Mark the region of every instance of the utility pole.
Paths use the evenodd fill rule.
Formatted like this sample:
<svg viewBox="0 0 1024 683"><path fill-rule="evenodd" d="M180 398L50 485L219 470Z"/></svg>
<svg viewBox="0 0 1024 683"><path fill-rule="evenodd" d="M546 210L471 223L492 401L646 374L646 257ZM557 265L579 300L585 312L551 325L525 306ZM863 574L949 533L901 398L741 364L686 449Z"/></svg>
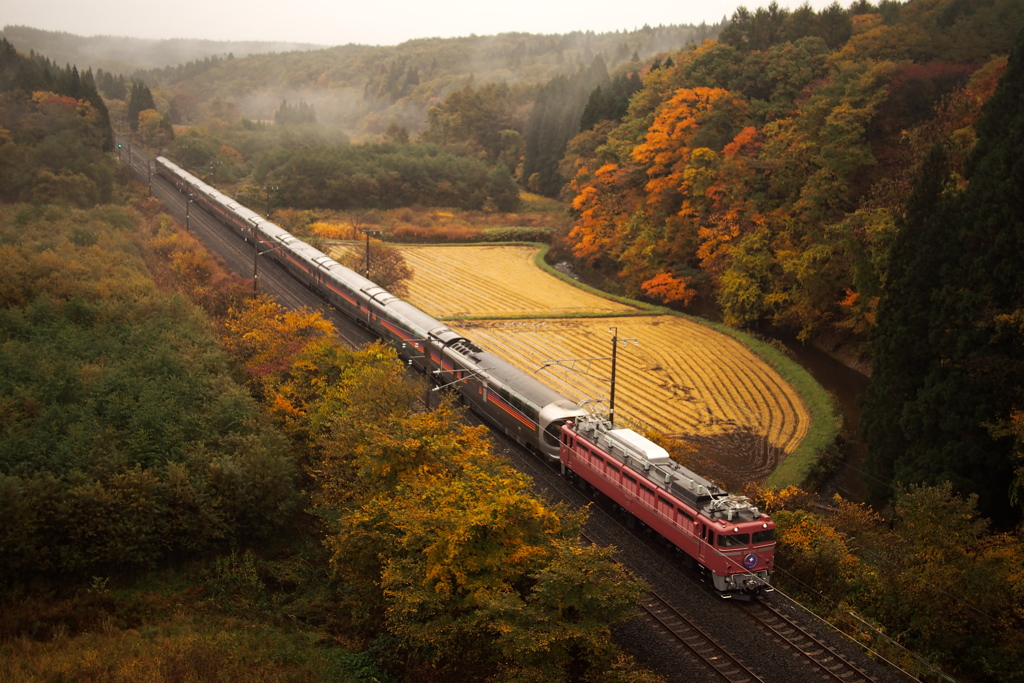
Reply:
<svg viewBox="0 0 1024 683"><path fill-rule="evenodd" d="M370 229L361 229L361 231L365 236L366 241L365 246L365 277L369 280L370 264L370 235L378 236L382 234L382 231L378 229Z"/></svg>
<svg viewBox="0 0 1024 683"><path fill-rule="evenodd" d="M425 407L427 412L431 412L431 395L433 388L433 382L431 372L431 345L430 347L431 336L428 331L427 336L424 341L425 369L425 376L427 380L426 384L425 401Z"/></svg>
<svg viewBox="0 0 1024 683"><path fill-rule="evenodd" d="M259 256L274 252L280 249L282 245L275 245L271 244L269 248L262 252L260 250L260 245L258 233L258 224L256 219L249 219L252 224L253 228L252 232L254 248L254 259L253 263L254 267L253 272L253 297L258 296L258 270Z"/></svg>
<svg viewBox="0 0 1024 683"><path fill-rule="evenodd" d="M259 245L256 220L250 218L249 220L252 225L252 236L254 248L254 258L253 262L254 266L253 273L253 297L258 296L258 267Z"/></svg>
<svg viewBox="0 0 1024 683"><path fill-rule="evenodd" d="M218 166L223 164L218 160L215 159L210 162L209 167L212 178L211 179L211 185L215 186L217 182L216 177L216 170Z"/></svg>
<svg viewBox="0 0 1024 683"><path fill-rule="evenodd" d="M609 419L610 426L614 427L615 409L615 391L617 358L617 349L619 343L628 344L631 340L638 347L638 342L637 338L626 338L620 339L617 335L617 327L612 327L608 330L612 335L611 377L610 382Z"/></svg>
<svg viewBox="0 0 1024 683"><path fill-rule="evenodd" d="M474 370L467 370L455 368L447 372L451 375L455 375L455 379L435 386L434 375L439 378L436 382L442 382L444 378L443 360L445 345L440 338L428 332L426 337L421 339L408 339L401 343L401 353L410 347L418 349L421 342L424 364L424 371L427 382L424 400L425 409L429 412L432 408L431 392L439 392L447 388L479 377L484 373L490 370L490 368L478 368ZM432 350L431 342L436 342L439 358L437 369L433 369ZM414 356L409 355L407 362L412 368Z"/></svg>
<svg viewBox="0 0 1024 683"><path fill-rule="evenodd" d="M425 409L429 412L431 409L431 392L434 390L432 376L433 372L431 368L432 361L431 356L431 341L433 337L428 331L427 337L420 339L408 339L401 344L401 349L416 348L418 343L422 343L422 349L424 365L424 373L426 380L426 388L424 398ZM411 354L407 362L411 367L413 364L413 357Z"/></svg>
<svg viewBox="0 0 1024 683"><path fill-rule="evenodd" d="M271 218L272 203L279 189L277 185L264 185L260 186L250 186L244 189L252 189L248 192L240 192L236 198L247 200L256 203L263 203L265 211L264 216L269 222Z"/></svg>
<svg viewBox="0 0 1024 683"><path fill-rule="evenodd" d="M615 389L617 366L617 348L620 343L625 344L633 342L635 347L640 345L636 338L619 338L617 334L617 327L613 327L608 330L612 335L612 355L608 357L579 358L547 360L538 367L537 372L552 366L560 367L575 374L587 377L592 377L602 382L606 381L610 382L610 392L608 418L610 426L614 426ZM595 375L592 371L594 363L611 360L611 378ZM603 398L596 401L603 403Z"/></svg>
<svg viewBox="0 0 1024 683"><path fill-rule="evenodd" d="M270 220L270 214L272 206L272 201L274 196L279 190L278 186L274 185L266 186L266 185L262 187L266 204L266 210L265 215L268 220Z"/></svg>

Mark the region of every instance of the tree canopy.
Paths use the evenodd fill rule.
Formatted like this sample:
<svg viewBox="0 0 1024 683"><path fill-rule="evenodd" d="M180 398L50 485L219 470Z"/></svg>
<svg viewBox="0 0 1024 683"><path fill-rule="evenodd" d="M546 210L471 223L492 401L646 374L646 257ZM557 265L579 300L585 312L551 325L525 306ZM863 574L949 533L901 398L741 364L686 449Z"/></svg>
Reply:
<svg viewBox="0 0 1024 683"><path fill-rule="evenodd" d="M876 472L904 484L953 482L959 491L978 493L983 512L1007 524L1015 469L1019 469L1019 444L1011 423L1024 398L1024 353L1019 322L1024 308L1024 279L1017 264L1024 255L1024 211L1020 202L1024 168L1017 151L1024 142L1024 31L1003 76L977 124L977 140L959 183L954 180L947 152L940 146L932 148L889 254L886 292L880 305L874 380L864 418Z"/></svg>

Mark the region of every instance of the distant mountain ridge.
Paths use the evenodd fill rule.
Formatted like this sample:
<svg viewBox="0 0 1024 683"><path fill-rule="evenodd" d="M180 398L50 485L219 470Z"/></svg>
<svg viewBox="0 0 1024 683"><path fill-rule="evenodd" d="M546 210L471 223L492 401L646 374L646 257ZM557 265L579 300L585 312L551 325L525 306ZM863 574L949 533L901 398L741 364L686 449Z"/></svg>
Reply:
<svg viewBox="0 0 1024 683"><path fill-rule="evenodd" d="M415 39L395 46L343 45L328 47L290 43L224 42L201 40L150 40L104 37L83 37L22 27L6 27L2 35L21 52L36 51L58 64L74 64L81 72L90 68L141 80L157 91L157 107L176 124L200 123L209 104L215 103L222 120L270 120L283 100L314 105L318 122L339 127L354 138L381 134L393 123L416 133L426 128L426 110L463 86L502 83L525 88L539 88L558 76L568 76L596 66L613 74L617 68L635 68L638 63L717 37L725 23L647 27L634 30L599 33L579 31L566 34L507 33L490 36Z"/></svg>
<svg viewBox="0 0 1024 683"><path fill-rule="evenodd" d="M90 68L128 76L139 70L156 69L211 57L232 54L236 57L258 54L318 50L328 46L303 43L254 41L220 41L193 39L146 39L117 36L81 36L64 32L47 31L24 26L7 25L0 34L19 50L26 53L32 51L45 55L59 65L71 64L82 70Z"/></svg>
<svg viewBox="0 0 1024 683"><path fill-rule="evenodd" d="M641 60L658 53L676 50L689 42L698 44L705 39L715 39L725 23L718 24L645 26L639 29L599 33L579 31L563 34L506 33L488 36L413 39L394 46L349 44L333 46L304 43L256 41L219 41L196 39L146 39L116 36L87 36L8 25L0 32L18 51L41 53L58 64L71 64L83 71L90 68L128 76L142 72L155 77L162 71L172 78L176 67L216 57L280 56L284 53L327 51L328 59L357 62L368 57L370 62L391 58L420 59L427 53L429 62L456 62L479 79L481 74L473 69L474 65L493 68L496 57L509 80L515 82L543 82L536 72L538 62L551 62L543 67L570 65L585 66L600 52L610 68L637 55ZM492 80L495 74L486 74L483 80Z"/></svg>

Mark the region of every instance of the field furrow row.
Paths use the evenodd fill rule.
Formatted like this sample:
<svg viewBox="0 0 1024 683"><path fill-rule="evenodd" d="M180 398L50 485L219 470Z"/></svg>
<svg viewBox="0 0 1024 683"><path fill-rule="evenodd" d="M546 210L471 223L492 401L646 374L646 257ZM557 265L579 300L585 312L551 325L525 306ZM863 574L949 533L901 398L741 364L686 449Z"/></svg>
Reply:
<svg viewBox="0 0 1024 683"><path fill-rule="evenodd" d="M705 335L695 324L667 317L663 318L632 318L624 327L619 320L619 337L637 334L642 344L622 347L618 354L616 412L623 421L648 426L669 434L721 435L740 428L764 435L774 447L790 452L806 432L807 420L800 420L793 409L793 393L775 374L730 337ZM587 369L589 376L554 365L540 370L541 365L554 360L605 358L610 354L609 319L564 321L463 323L458 326L462 332L544 380L573 399L609 397L610 360L594 360ZM687 333L695 327L693 336L703 343L694 343Z"/></svg>
<svg viewBox="0 0 1024 683"><path fill-rule="evenodd" d="M400 249L415 273L409 295L411 302L421 305L420 298L441 302L444 310L428 309L436 315L507 315L600 313L634 309L576 289L561 282L540 270L532 262L537 250L533 247L499 246L420 247L406 246Z"/></svg>

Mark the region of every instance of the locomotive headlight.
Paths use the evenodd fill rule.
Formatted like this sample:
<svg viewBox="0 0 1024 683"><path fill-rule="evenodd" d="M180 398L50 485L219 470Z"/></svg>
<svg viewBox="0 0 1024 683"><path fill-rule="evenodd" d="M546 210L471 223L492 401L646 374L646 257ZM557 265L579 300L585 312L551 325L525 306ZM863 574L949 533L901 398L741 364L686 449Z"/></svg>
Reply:
<svg viewBox="0 0 1024 683"><path fill-rule="evenodd" d="M762 525L764 529L767 529L767 525L766 523L762 523L764 524Z"/></svg>
<svg viewBox="0 0 1024 683"><path fill-rule="evenodd" d="M734 527L734 532L739 532L739 531L738 527Z"/></svg>

